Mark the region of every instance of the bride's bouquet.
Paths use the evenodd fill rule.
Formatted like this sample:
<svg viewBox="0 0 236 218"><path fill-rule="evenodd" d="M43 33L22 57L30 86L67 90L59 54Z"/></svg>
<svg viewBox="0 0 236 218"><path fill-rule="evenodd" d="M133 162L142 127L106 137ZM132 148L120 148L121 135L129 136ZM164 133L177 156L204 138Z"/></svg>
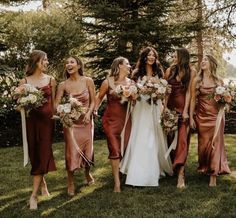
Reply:
<svg viewBox="0 0 236 218"><path fill-rule="evenodd" d="M13 98L16 99L16 108L19 110L24 109L26 112L27 117L32 109L35 109L41 106L46 102L47 102L46 98L44 97L44 93L40 90L29 84L24 84L14 89L13 94Z"/></svg>
<svg viewBox="0 0 236 218"><path fill-rule="evenodd" d="M69 97L65 97L62 99L62 103L58 105L57 110L57 114L60 120L64 127L68 128L72 126L75 121L79 120L80 116L85 114L86 112L86 107L83 107L82 103L78 100L77 99L70 96Z"/></svg>
<svg viewBox="0 0 236 218"><path fill-rule="evenodd" d="M167 108L166 108L162 114L161 119L161 125L163 129L163 130L166 134L170 134L169 133L174 131L178 129L178 123L179 115L175 110L171 110Z"/></svg>
<svg viewBox="0 0 236 218"><path fill-rule="evenodd" d="M137 83L138 91L139 95L144 95L148 96L148 101L150 104L152 100L155 103L157 103L157 100L160 99L164 99L167 94L171 92L171 88L167 81L166 80L161 78L159 79L155 77L151 77L149 80L145 75L140 81L139 79Z"/></svg>
<svg viewBox="0 0 236 218"><path fill-rule="evenodd" d="M125 85L117 85L115 89L116 94L121 98L121 103L122 103L134 100L135 99L138 92L138 90L136 86L137 85L135 85L131 83L132 84L127 85L123 86Z"/></svg>
<svg viewBox="0 0 236 218"><path fill-rule="evenodd" d="M214 98L213 99L219 104L225 107L228 112L232 106L235 106L236 102L236 86L231 82L227 85L217 86L214 93L213 93L209 96Z"/></svg>

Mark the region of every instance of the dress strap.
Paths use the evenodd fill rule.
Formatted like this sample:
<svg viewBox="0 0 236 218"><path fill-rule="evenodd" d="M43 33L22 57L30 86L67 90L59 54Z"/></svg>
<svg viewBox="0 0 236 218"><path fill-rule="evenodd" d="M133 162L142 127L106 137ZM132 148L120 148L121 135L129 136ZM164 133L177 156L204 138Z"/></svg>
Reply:
<svg viewBox="0 0 236 218"><path fill-rule="evenodd" d="M25 76L24 80L25 78L25 82L27 85L27 80Z"/></svg>
<svg viewBox="0 0 236 218"><path fill-rule="evenodd" d="M50 75L49 85L51 86L51 77Z"/></svg>

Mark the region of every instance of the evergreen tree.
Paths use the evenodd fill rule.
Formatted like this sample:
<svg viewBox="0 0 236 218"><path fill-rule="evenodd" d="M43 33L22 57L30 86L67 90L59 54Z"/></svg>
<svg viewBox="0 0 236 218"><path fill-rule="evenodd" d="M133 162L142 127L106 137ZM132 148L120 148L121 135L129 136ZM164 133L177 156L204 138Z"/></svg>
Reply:
<svg viewBox="0 0 236 218"><path fill-rule="evenodd" d="M109 69L113 59L118 56L122 55L128 58L132 64L136 63L140 51L143 47L152 46L156 48L161 59L164 59L165 55L172 50L174 46L179 46L190 41L192 37L186 30L186 23L173 23L169 22L169 15L176 5L175 6L176 1L174 0L120 0L74 0L70 6L75 9L83 7L83 19L85 30L88 35L88 42L89 48L85 56L93 59L89 62L93 68L100 72L104 70ZM81 14L75 14L79 17Z"/></svg>

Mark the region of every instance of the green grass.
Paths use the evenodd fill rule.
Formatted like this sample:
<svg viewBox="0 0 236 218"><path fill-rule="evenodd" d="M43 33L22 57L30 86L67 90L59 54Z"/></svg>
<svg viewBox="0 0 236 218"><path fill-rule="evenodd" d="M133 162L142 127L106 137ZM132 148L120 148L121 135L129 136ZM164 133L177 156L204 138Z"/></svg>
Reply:
<svg viewBox="0 0 236 218"><path fill-rule="evenodd" d="M46 178L51 195L49 198L45 197L39 197L39 209L33 212L29 210L27 204L31 191L32 179L29 175L30 167L23 168L23 159L22 148L18 147L0 149L1 153L0 158L0 217L81 217L172 217L236 217L236 135L226 135L225 139L227 152L232 174L218 177L217 182L218 186L214 188L209 188L208 183L209 177L198 175L196 171L197 165L197 155L196 136L192 137L186 172L187 188L183 190L176 189L176 177L168 177L160 179L160 187L154 187L138 188L122 185L122 192L118 194L112 193L113 185L113 180L111 174L111 169L107 158L108 154L106 142L102 140L95 142L95 158L96 164L92 171L96 181L94 185L88 187L84 185L84 172L76 172L77 195L72 198L68 197L66 193L67 188L66 183L66 173L64 165L64 152L63 143L58 143L53 146L57 167L57 171L47 175Z"/></svg>

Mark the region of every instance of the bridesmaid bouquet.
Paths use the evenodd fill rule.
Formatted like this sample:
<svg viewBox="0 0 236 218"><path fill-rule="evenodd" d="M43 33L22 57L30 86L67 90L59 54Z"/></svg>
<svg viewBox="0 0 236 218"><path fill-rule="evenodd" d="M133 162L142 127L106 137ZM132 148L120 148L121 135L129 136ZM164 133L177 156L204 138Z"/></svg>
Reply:
<svg viewBox="0 0 236 218"><path fill-rule="evenodd" d="M62 99L62 104L59 104L57 108L57 113L61 122L62 123L64 127L69 128L72 126L75 121L79 120L80 116L86 113L86 108L82 106L82 103L78 100L76 98L70 97L66 97Z"/></svg>
<svg viewBox="0 0 236 218"><path fill-rule="evenodd" d="M212 97L213 97L216 102L223 106L225 106L227 111L233 106L235 106L236 102L236 88L232 81L226 86L227 85L221 86L217 86L214 93L209 96Z"/></svg>
<svg viewBox="0 0 236 218"><path fill-rule="evenodd" d="M170 134L169 133L174 131L178 129L178 124L179 114L174 110L169 110L167 107L162 114L161 119L161 125L163 129L163 130L166 134Z"/></svg>
<svg viewBox="0 0 236 218"><path fill-rule="evenodd" d="M137 85L131 84L129 85L124 85L126 86L121 85L117 85L115 89L115 91L117 94L121 99L121 103L122 103L134 100L138 92L138 90L136 86Z"/></svg>
<svg viewBox="0 0 236 218"><path fill-rule="evenodd" d="M152 100L156 105L158 99L164 99L166 95L167 94L171 92L171 88L167 81L164 79L160 78L160 79L153 77L152 76L149 80L145 75L142 79L137 82L138 91L139 95L145 95L149 97L148 100L148 101L150 104Z"/></svg>
<svg viewBox="0 0 236 218"><path fill-rule="evenodd" d="M29 84L24 84L16 88L15 89L13 92L13 98L16 99L17 99L16 104L16 108L19 110L23 109L26 111L26 115L28 116L30 111L43 105L47 101L42 91Z"/></svg>

